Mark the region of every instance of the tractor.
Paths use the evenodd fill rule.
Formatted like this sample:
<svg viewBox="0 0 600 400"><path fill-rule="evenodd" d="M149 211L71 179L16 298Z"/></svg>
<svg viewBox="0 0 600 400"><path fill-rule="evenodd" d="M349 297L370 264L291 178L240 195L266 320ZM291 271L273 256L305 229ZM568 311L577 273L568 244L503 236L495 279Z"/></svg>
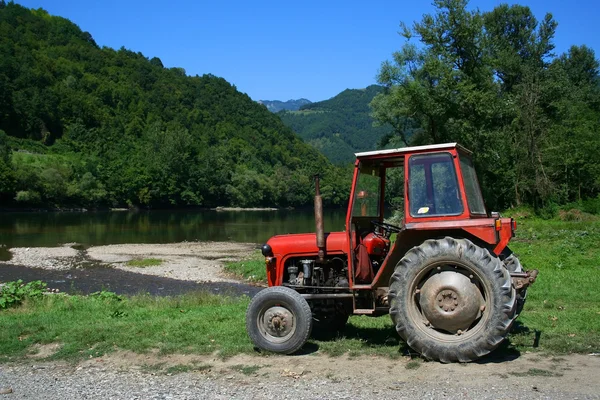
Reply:
<svg viewBox="0 0 600 400"><path fill-rule="evenodd" d="M443 362L470 362L490 353L504 340L524 305L527 288L535 281L538 270L524 271L518 259L507 246L517 228L515 220L486 210L469 150L456 143L441 144L357 153L344 231L325 233L323 223L323 210L318 176L316 180L315 211L316 233L279 235L271 238L260 248L265 258L268 285L251 300L246 315L246 327L251 340L258 349L285 354L295 353L304 345L313 331L334 332L343 329L350 315L379 316L389 314L400 337L414 350L426 358ZM386 189L400 191L403 215L397 225L385 222Z"/></svg>

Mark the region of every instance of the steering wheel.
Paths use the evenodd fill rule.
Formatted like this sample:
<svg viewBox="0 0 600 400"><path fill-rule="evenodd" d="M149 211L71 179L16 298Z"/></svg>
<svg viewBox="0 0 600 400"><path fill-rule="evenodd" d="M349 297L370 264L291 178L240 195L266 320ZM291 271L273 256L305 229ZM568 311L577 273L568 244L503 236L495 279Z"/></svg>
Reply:
<svg viewBox="0 0 600 400"><path fill-rule="evenodd" d="M401 228L397 226L382 222L376 220L372 220L371 222L375 227L380 229L381 230L381 234L380 235L386 238L389 238L392 233L398 233L402 231L402 228ZM380 233L376 232L374 233L378 234Z"/></svg>

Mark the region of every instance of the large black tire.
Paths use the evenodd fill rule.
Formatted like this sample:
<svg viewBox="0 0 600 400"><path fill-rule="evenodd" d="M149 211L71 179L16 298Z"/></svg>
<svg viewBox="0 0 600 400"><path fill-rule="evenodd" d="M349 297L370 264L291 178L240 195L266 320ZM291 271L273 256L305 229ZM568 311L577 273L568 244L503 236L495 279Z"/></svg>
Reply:
<svg viewBox="0 0 600 400"><path fill-rule="evenodd" d="M306 342L312 332L312 313L307 301L298 293L290 288L279 286L273 286L260 291L250 302L246 315L246 327L249 336L254 345L260 349L277 353L290 354L299 350Z"/></svg>
<svg viewBox="0 0 600 400"><path fill-rule="evenodd" d="M510 253L503 261L504 264L510 273L515 272L519 273L524 272L524 270L518 258L507 248ZM520 315L524 307L526 301L527 291L527 287L525 287L516 291L517 300L516 301L516 312L517 316Z"/></svg>
<svg viewBox="0 0 600 400"><path fill-rule="evenodd" d="M498 258L492 256L488 250L478 247L468 240L447 237L439 240L428 240L419 246L411 249L397 265L391 278L389 296L391 317L399 334L409 346L427 358L444 362L469 362L488 354L500 344L508 333L516 315L516 296L508 270Z"/></svg>

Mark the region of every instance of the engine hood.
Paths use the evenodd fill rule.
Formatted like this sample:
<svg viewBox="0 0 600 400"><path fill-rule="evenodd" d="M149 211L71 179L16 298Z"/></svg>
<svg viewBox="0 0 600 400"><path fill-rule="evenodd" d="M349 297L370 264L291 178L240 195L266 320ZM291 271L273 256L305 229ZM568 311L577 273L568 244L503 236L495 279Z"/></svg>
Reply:
<svg viewBox="0 0 600 400"><path fill-rule="evenodd" d="M267 243L271 248L274 256L279 258L284 257L290 254L299 254L306 255L317 254L319 250L316 243L316 233L307 233L305 234L298 234L278 235L269 239ZM332 232L330 233L325 233L326 252L332 254L336 254L345 253L347 246L347 237L345 232Z"/></svg>

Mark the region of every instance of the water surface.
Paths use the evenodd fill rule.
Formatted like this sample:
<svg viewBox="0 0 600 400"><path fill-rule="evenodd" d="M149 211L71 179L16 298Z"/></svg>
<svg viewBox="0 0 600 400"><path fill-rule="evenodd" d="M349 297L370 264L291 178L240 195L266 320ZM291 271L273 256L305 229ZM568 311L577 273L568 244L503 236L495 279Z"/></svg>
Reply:
<svg viewBox="0 0 600 400"><path fill-rule="evenodd" d="M314 232L314 213L312 209L302 210L254 211L218 211L198 210L83 212L41 212L19 213L0 213L0 246L13 247L34 247L53 246L75 242L86 246L128 243L171 243L185 241L230 241L256 243L262 243L275 234ZM325 210L324 221L326 231L344 231L345 217L345 209Z"/></svg>

